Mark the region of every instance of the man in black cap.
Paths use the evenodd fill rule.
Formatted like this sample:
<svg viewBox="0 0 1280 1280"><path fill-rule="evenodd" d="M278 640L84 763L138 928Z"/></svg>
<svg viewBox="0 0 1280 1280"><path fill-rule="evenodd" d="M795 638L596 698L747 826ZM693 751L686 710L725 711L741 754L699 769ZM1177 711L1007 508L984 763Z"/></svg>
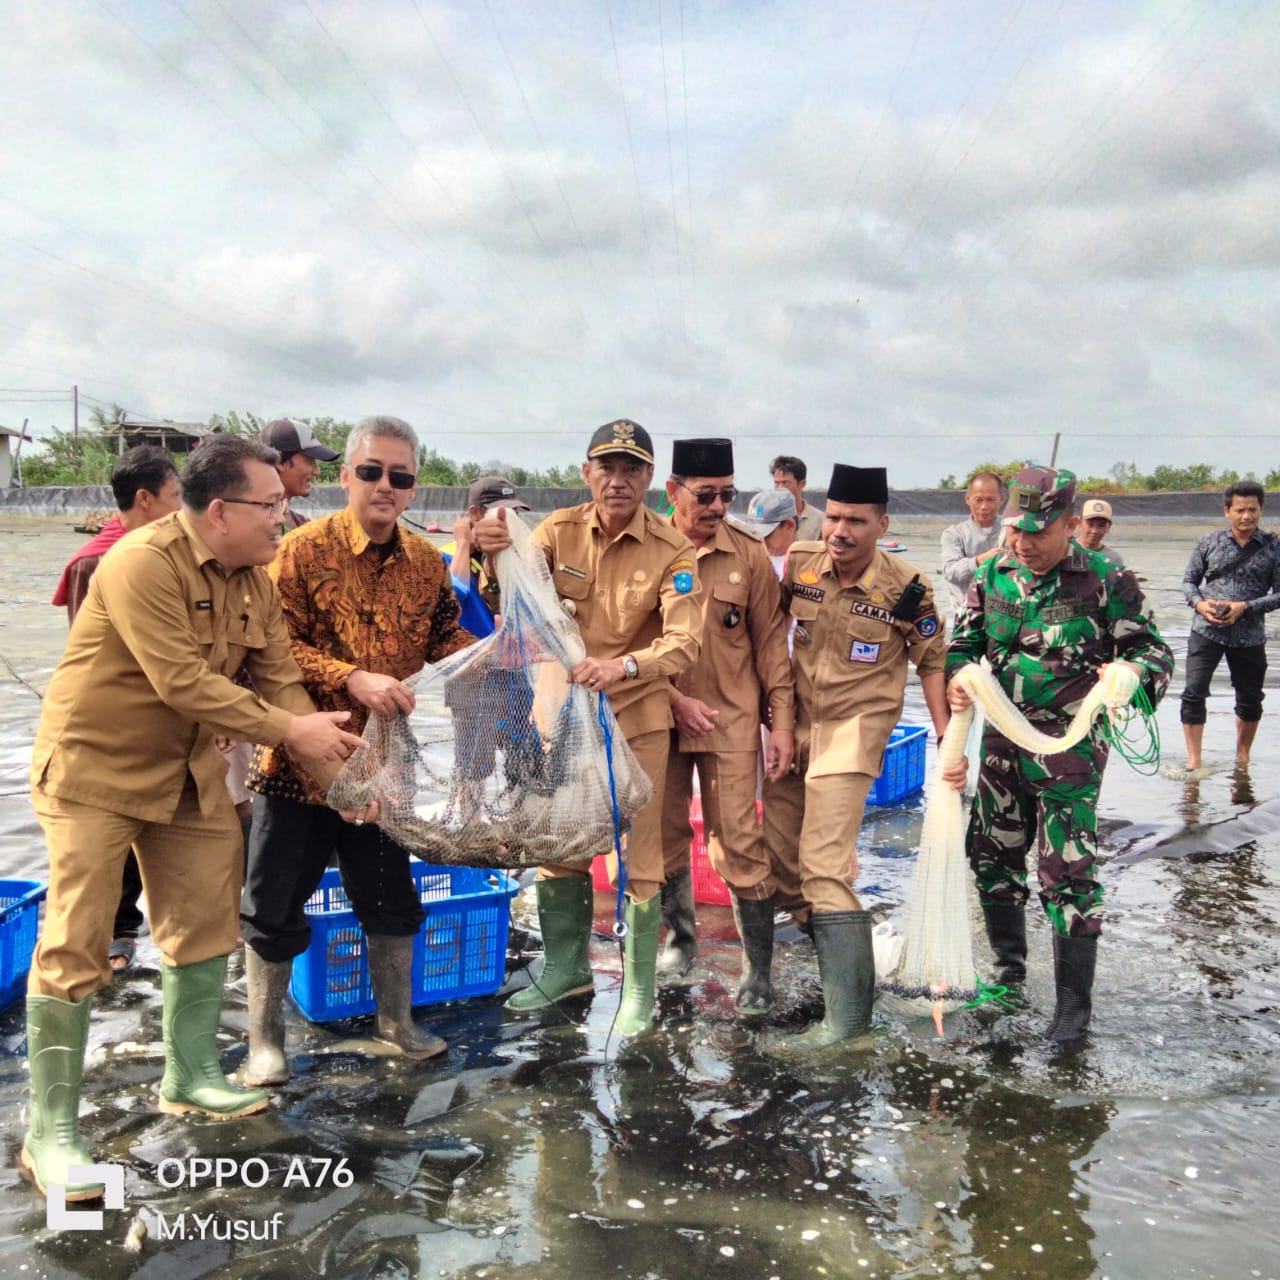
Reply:
<svg viewBox="0 0 1280 1280"><path fill-rule="evenodd" d="M825 1007L825 1020L786 1045L800 1050L820 1048L860 1034L869 1027L876 984L869 911L863 910L851 884L857 870L856 843L867 795L882 766L885 748L902 712L908 658L916 665L934 727L941 736L949 719L944 686L945 647L929 580L911 565L878 549L875 541L888 530L886 470L835 465L828 489L821 542L796 542L791 546L782 582L783 606L795 621L793 659L796 682L797 763L790 775L764 783L764 833L779 885L777 902L811 930L818 956Z"/></svg>
<svg viewBox="0 0 1280 1280"><path fill-rule="evenodd" d="M658 972L674 977L688 973L697 951L695 906L691 870L690 804L695 767L700 780L703 829L711 865L731 889L735 919L744 948L744 965L736 1006L743 1015L763 1015L770 1009L774 879L755 808L762 708L768 711L767 775L776 779L789 770L794 752L794 688L777 576L761 539L724 520L736 495L732 441L718 438L675 441L667 496L673 507L671 522L695 547L703 628L699 660L674 678L671 699L675 727L671 734L662 820L665 881L662 887L662 914L669 931Z"/></svg>
<svg viewBox="0 0 1280 1280"><path fill-rule="evenodd" d="M474 480L468 488L467 510L454 525L454 545L441 548L441 554L450 568L455 593L460 605L462 626L480 639L494 633L498 586L484 573L482 557L473 553L474 526L491 511L500 508L522 512L531 512L530 506L519 497L515 488L503 475L485 475Z"/></svg>
<svg viewBox="0 0 1280 1280"><path fill-rule="evenodd" d="M544 551L563 606L577 621L588 657L571 671L571 678L593 692L608 693L621 730L654 788L651 803L633 817L627 848L628 872L623 992L615 1026L625 1036L652 1028L663 875L661 816L672 717L669 680L697 659L701 628L693 547L670 523L647 509L643 501L653 475L653 445L646 429L625 418L597 428L590 441L581 473L593 496L591 502L555 512L534 529L531 540ZM535 984L511 996L506 1008L532 1012L594 988L589 956L593 898L589 862L540 867L536 883L546 962ZM510 544L503 508L475 525L475 545L488 558Z"/></svg>
<svg viewBox="0 0 1280 1280"><path fill-rule="evenodd" d="M282 523L285 530L295 528L304 523L304 518L291 510L288 503L291 498L309 496L312 484L319 472L318 461L336 461L341 454L319 442L305 423L291 418L281 418L268 423L261 433L262 442L277 450L280 455L277 471L285 488L286 505Z"/></svg>

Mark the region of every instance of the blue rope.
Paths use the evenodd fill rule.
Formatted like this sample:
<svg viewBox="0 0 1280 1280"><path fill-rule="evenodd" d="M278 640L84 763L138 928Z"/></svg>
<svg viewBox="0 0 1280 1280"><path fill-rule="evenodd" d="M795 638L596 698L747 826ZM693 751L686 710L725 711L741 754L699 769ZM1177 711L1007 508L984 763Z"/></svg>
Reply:
<svg viewBox="0 0 1280 1280"><path fill-rule="evenodd" d="M612 806L618 873L617 881L616 926L615 930L620 938L625 927L623 920L625 893L628 878L626 865L621 843L621 818L617 796L613 759L613 735L609 716L605 713L608 702L607 695L602 691L598 696L598 718L604 741Z"/></svg>

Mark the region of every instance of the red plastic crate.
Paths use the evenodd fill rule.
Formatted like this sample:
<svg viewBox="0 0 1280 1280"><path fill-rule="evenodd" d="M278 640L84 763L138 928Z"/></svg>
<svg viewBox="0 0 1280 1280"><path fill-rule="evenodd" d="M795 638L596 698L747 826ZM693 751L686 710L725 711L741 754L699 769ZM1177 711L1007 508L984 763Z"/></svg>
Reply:
<svg viewBox="0 0 1280 1280"><path fill-rule="evenodd" d="M691 802L689 818L693 831L691 847L691 867L695 902L707 905L731 905L731 895L727 886L711 865L704 836L701 800L700 796L694 796ZM609 882L605 855L594 858L592 867L593 887L597 893L610 893L614 891ZM757 821L762 816L761 802L756 801Z"/></svg>

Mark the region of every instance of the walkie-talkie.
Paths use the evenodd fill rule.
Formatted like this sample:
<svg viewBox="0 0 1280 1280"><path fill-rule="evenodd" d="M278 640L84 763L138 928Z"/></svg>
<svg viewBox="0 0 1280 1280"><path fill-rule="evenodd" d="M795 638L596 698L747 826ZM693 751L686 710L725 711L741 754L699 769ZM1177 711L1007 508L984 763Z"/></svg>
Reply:
<svg viewBox="0 0 1280 1280"><path fill-rule="evenodd" d="M917 573L904 590L897 603L891 612L895 619L914 622L926 592L926 588L921 582Z"/></svg>

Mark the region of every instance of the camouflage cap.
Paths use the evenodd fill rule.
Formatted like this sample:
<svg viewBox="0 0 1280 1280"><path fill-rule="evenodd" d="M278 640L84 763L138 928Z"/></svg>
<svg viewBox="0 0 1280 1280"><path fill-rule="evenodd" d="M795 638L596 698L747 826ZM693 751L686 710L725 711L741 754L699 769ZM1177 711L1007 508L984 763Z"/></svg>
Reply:
<svg viewBox="0 0 1280 1280"><path fill-rule="evenodd" d="M1076 480L1074 473L1069 470L1035 466L1022 469L1011 480L1002 522L1005 527L1032 533L1041 531L1063 514L1070 514L1074 503Z"/></svg>

